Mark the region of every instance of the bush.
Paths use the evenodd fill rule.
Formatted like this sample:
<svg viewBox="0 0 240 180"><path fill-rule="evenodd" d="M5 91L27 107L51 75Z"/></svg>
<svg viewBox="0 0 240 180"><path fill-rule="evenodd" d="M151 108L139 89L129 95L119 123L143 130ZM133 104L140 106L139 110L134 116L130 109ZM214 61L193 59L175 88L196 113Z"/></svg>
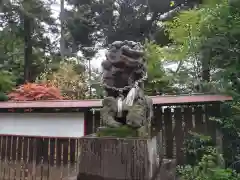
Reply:
<svg viewBox="0 0 240 180"><path fill-rule="evenodd" d="M11 91L12 89L15 85L14 79L9 72L3 71L1 71L0 74L0 92L5 93Z"/></svg>
<svg viewBox="0 0 240 180"><path fill-rule="evenodd" d="M208 154L209 150L213 145L213 143L211 137L202 135L197 133L191 132L189 132L189 134L187 138L185 139L184 144L184 151L186 155L187 164L193 165L199 162L203 156L204 154Z"/></svg>
<svg viewBox="0 0 240 180"><path fill-rule="evenodd" d="M44 100L60 100L64 99L59 90L55 87L48 84L40 84L32 83L29 83L22 85L9 94L8 95L8 96L10 100L19 101L27 101Z"/></svg>
<svg viewBox="0 0 240 180"><path fill-rule="evenodd" d="M177 170L179 177L180 175L180 180L239 180L240 178L240 174L237 174L234 170L230 169L226 169L222 167L224 160L222 156L222 155L218 153L215 147L214 147L210 137L195 133L190 133L190 136L186 139L184 143L185 147L184 149L187 157L187 164L189 165L182 166L178 166Z"/></svg>
<svg viewBox="0 0 240 180"><path fill-rule="evenodd" d="M0 93L0 101L8 101L8 97L5 93L1 92Z"/></svg>
<svg viewBox="0 0 240 180"><path fill-rule="evenodd" d="M240 178L240 174L237 174L234 170L230 169L226 169L219 167L218 162L218 155L215 148L213 148L212 154L206 155L203 156L200 162L193 166L190 165L182 166L183 167L179 166L178 169L178 173L180 177L180 180L239 180Z"/></svg>

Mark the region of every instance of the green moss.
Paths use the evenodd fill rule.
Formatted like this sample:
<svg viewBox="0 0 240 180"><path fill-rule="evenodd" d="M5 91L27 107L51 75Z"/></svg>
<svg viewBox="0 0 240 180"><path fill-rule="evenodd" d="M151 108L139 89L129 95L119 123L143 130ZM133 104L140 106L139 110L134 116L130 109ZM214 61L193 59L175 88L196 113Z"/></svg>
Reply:
<svg viewBox="0 0 240 180"><path fill-rule="evenodd" d="M0 101L8 101L8 97L5 93L1 92L0 93Z"/></svg>
<svg viewBox="0 0 240 180"><path fill-rule="evenodd" d="M136 129L132 129L131 127L127 126L122 126L117 128L113 128L107 127L102 129L97 132L96 135L99 137L117 137L121 138L132 137L138 137L138 133Z"/></svg>

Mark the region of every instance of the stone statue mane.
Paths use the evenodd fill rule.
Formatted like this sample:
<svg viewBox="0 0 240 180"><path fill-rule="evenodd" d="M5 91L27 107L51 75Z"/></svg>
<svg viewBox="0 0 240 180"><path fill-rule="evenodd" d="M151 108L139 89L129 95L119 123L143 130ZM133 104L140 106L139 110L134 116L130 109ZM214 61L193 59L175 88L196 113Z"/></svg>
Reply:
<svg viewBox="0 0 240 180"><path fill-rule="evenodd" d="M123 88L127 86L125 91L129 90L131 86L133 86L136 81L140 79L145 75L146 71L146 64L144 59L143 56L144 55L143 48L140 43L136 43L132 41L128 41L120 42L122 41L118 42L114 42L114 43L110 45L110 49L109 50L106 54L106 60L102 62L103 74L103 82L105 86L104 86L107 93L108 95L113 94L117 95L116 92L110 92L114 90L110 88L109 87Z"/></svg>
<svg viewBox="0 0 240 180"><path fill-rule="evenodd" d="M149 98L144 95L143 88L143 84L147 74L146 66L146 62L144 58L144 53L142 45L138 43L131 41L116 41L109 46L109 50L106 54L106 60L102 62L103 76L102 80L103 86L106 92L106 96L103 101L103 107L101 110L101 118L103 122L104 126L113 127L118 127L122 125L127 125L133 128L142 129L141 127L146 127L149 123L151 119L152 113L152 102Z"/></svg>

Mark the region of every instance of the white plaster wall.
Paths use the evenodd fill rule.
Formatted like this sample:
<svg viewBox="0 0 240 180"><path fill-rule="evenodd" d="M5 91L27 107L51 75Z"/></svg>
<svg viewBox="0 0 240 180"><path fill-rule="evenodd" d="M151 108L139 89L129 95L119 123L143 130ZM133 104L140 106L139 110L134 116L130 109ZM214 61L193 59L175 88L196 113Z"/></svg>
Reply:
<svg viewBox="0 0 240 180"><path fill-rule="evenodd" d="M84 135L84 113L0 113L0 134L11 135L16 135L37 136L60 137L80 137Z"/></svg>

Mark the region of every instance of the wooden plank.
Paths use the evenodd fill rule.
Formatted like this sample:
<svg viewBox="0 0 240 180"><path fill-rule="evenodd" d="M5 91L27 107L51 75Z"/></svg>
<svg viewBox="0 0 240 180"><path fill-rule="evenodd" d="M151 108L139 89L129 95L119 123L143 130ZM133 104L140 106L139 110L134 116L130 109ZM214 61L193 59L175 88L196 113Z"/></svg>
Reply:
<svg viewBox="0 0 240 180"><path fill-rule="evenodd" d="M41 161L41 176L42 180L47 180L48 178L48 146L49 138L42 138L42 146L40 148L42 149L41 153L42 151L41 156L42 160Z"/></svg>
<svg viewBox="0 0 240 180"><path fill-rule="evenodd" d="M14 179L15 179L20 175L19 170L19 166L18 155L18 151L19 145L18 147L19 141L19 137L16 137L15 140L15 147L13 153L15 154L14 165Z"/></svg>
<svg viewBox="0 0 240 180"><path fill-rule="evenodd" d="M36 159L37 155L37 142L36 138L33 138L32 141L32 148L33 146L32 152L33 150L32 155L32 174L31 177L32 175L32 180L36 180L37 166L36 168L37 157Z"/></svg>
<svg viewBox="0 0 240 180"><path fill-rule="evenodd" d="M220 107L220 103L216 103L209 105L206 109L206 113L208 117L209 118L206 118L207 123L208 127L208 133L211 137L213 141L216 145L216 148L219 154L222 154L223 152L223 135L220 129L218 129L217 124L217 122L213 120L210 120L211 116L217 118L219 118L221 116ZM223 167L225 167L225 162L224 162L220 165Z"/></svg>
<svg viewBox="0 0 240 180"><path fill-rule="evenodd" d="M54 140L54 167L58 166L57 165L57 160L58 146L58 142L56 137Z"/></svg>
<svg viewBox="0 0 240 180"><path fill-rule="evenodd" d="M111 138L87 136L88 137L84 137L80 140L81 146L81 152L79 160L79 169L78 180L91 179L91 180L100 179L110 179L108 180L119 179L130 180L134 179L143 180L151 178L156 170L157 163L157 153L156 146L157 142L156 137L152 139L145 139L129 138L125 139L121 138Z"/></svg>
<svg viewBox="0 0 240 180"><path fill-rule="evenodd" d="M158 136L158 135L160 131L162 134L163 129L163 120L162 115L163 117L162 108L161 106L154 106L153 109L155 116L154 115L151 123L151 137L152 137L156 136L157 138L157 148L158 154L162 154L164 155L163 143L163 139L162 135Z"/></svg>
<svg viewBox="0 0 240 180"><path fill-rule="evenodd" d="M78 170L78 139L73 140L74 142L74 153L72 153L74 156L74 163L73 161L74 171L77 172Z"/></svg>
<svg viewBox="0 0 240 180"><path fill-rule="evenodd" d="M47 178L45 179L50 180L51 180L51 138L48 138L48 143L47 141L48 146L47 150L48 148L47 153L48 157L47 158Z"/></svg>
<svg viewBox="0 0 240 180"><path fill-rule="evenodd" d="M100 115L100 111L95 111L95 133L98 127L99 128L101 126L101 122L100 118L101 120Z"/></svg>
<svg viewBox="0 0 240 180"><path fill-rule="evenodd" d="M76 139L69 139L70 142L69 147L70 149L69 150L70 160L69 158L70 164L73 168L75 165L75 154L76 148L75 150Z"/></svg>
<svg viewBox="0 0 240 180"><path fill-rule="evenodd" d="M167 108L165 109L164 110L164 118L165 132L166 148L166 157L172 159L173 157L173 130L172 117L171 108Z"/></svg>
<svg viewBox="0 0 240 180"><path fill-rule="evenodd" d="M54 157L55 143L55 138L49 138L48 147L48 156L49 164L50 166L54 166Z"/></svg>
<svg viewBox="0 0 240 180"><path fill-rule="evenodd" d="M71 141L69 137L68 141L68 145L67 158L68 156L67 163L67 176L69 176L71 172Z"/></svg>
<svg viewBox="0 0 240 180"><path fill-rule="evenodd" d="M3 150L2 152L3 146L3 136L1 136L0 139L0 149L1 147L0 156L0 179L4 178L3 177L3 172L2 174L3 168Z"/></svg>
<svg viewBox="0 0 240 180"><path fill-rule="evenodd" d="M40 161L39 168L37 172L37 178L38 176L41 177L41 180L44 180L43 176L44 178L44 148L43 150L44 144L44 138L40 138L40 143L38 145L38 149L39 149L37 157L40 157Z"/></svg>
<svg viewBox="0 0 240 180"><path fill-rule="evenodd" d="M25 146L24 141L24 137L20 137L19 148L20 152L19 150L20 160L20 179L24 179L24 164L25 166L24 161L24 156L23 158L24 150L24 144Z"/></svg>
<svg viewBox="0 0 240 180"><path fill-rule="evenodd" d="M161 131L163 127L162 116L163 115L162 111L162 107L160 106L154 106L153 108L154 112L154 116L151 123L151 132L152 130L151 134L152 136L156 136L158 133L159 132Z"/></svg>
<svg viewBox="0 0 240 180"><path fill-rule="evenodd" d="M220 114L220 104L212 104L208 105L205 105L205 118L207 126L207 134L211 137L214 142L216 142L216 131L217 125L216 127L216 122L210 119L210 118L214 117L218 117Z"/></svg>
<svg viewBox="0 0 240 180"><path fill-rule="evenodd" d="M63 151L62 150L63 160L63 165L66 166L67 166L68 162L68 146L69 144L68 139L62 139Z"/></svg>
<svg viewBox="0 0 240 180"><path fill-rule="evenodd" d="M24 140L24 156L23 154L24 160L23 158L24 162L24 171L23 169L24 173L23 171L24 176L24 180L28 180L29 178L29 167L30 169L29 162L29 149L30 143L29 145L30 141L30 137L25 137Z"/></svg>
<svg viewBox="0 0 240 180"><path fill-rule="evenodd" d="M175 133L176 149L176 156L177 164L183 164L184 162L184 154L183 149L184 135L183 122L182 109L183 108L175 108L174 111L175 127Z"/></svg>
<svg viewBox="0 0 240 180"><path fill-rule="evenodd" d="M3 175L3 179L7 179L7 177L9 168L8 164L9 166L8 161L8 153L7 155L8 149L8 144L9 144L8 140L8 136L6 136L4 137L5 141L4 147L5 145L4 150L4 164Z"/></svg>
<svg viewBox="0 0 240 180"><path fill-rule="evenodd" d="M13 136L10 136L10 146L8 152L9 150L9 170L8 179L11 180L13 176L14 171L13 170L13 158L12 160L13 155L12 157L13 151Z"/></svg>
<svg viewBox="0 0 240 180"><path fill-rule="evenodd" d="M203 116L204 112L201 106L195 106L194 108L194 112L195 126L194 131L201 134L205 134L205 123L203 121Z"/></svg>
<svg viewBox="0 0 240 180"><path fill-rule="evenodd" d="M184 112L183 112L185 127L184 125L185 138L188 134L190 130L191 131L193 128L192 113L192 107L184 107Z"/></svg>
<svg viewBox="0 0 240 180"><path fill-rule="evenodd" d="M60 178L62 180L63 178L64 162L64 161L63 157L64 158L63 154L63 150L64 148L63 143L60 144L61 149L60 153L61 151L61 155L60 158L61 156L60 163L61 164L60 167L61 171Z"/></svg>

